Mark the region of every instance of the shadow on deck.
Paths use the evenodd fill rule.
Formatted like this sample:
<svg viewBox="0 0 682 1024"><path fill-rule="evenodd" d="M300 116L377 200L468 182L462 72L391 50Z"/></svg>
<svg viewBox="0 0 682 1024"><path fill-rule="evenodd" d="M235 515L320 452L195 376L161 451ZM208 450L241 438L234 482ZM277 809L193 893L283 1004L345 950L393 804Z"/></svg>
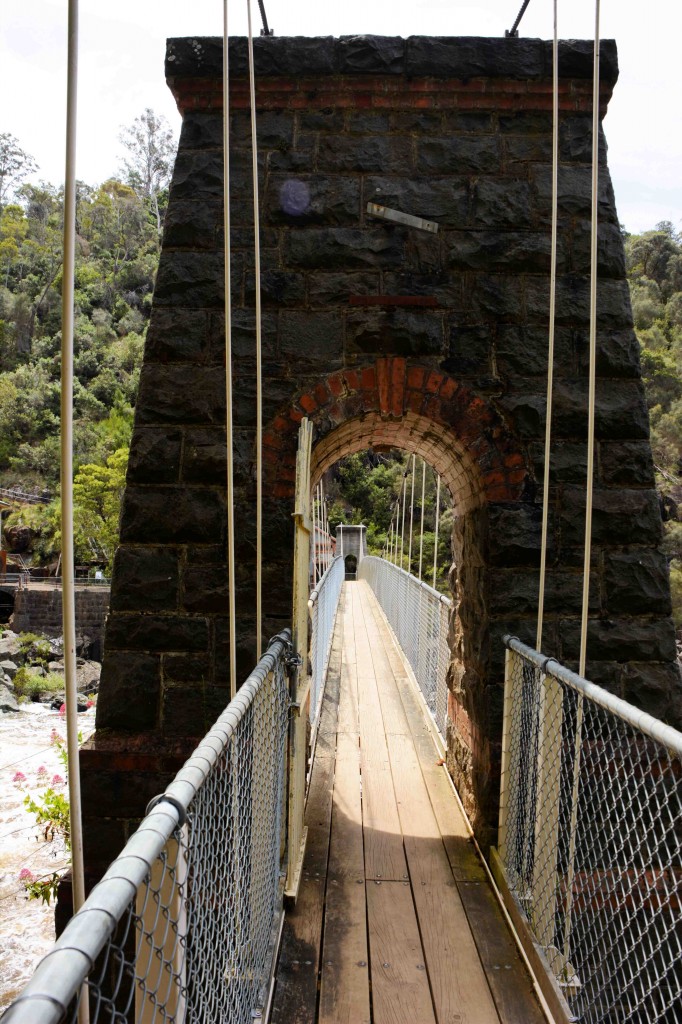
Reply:
<svg viewBox="0 0 682 1024"><path fill-rule="evenodd" d="M286 917L277 972L271 1020L275 1024L490 1024L539 1024L545 1019L533 994L532 985L501 914L459 808L404 661L368 585L362 581L344 584L337 619L306 812L308 843L297 906Z"/></svg>

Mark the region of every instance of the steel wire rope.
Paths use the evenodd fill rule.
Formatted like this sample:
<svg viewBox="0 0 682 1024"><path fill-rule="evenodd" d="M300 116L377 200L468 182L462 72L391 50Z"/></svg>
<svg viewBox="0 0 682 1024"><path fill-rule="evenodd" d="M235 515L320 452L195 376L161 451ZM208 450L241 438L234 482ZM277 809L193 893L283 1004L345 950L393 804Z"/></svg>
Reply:
<svg viewBox="0 0 682 1024"><path fill-rule="evenodd" d="M556 284L558 205L558 122L559 116L558 93L558 0L553 0L553 129L552 152L552 209L549 324L547 386L546 405L546 429L545 434L541 553L536 643L536 649L541 652L542 646L548 531L552 417L555 332Z"/></svg>
<svg viewBox="0 0 682 1024"><path fill-rule="evenodd" d="M400 567L404 569L404 543L405 521L406 502L407 484L407 472L404 472L403 476L402 497L402 509L401 528L400 551Z"/></svg>
<svg viewBox="0 0 682 1024"><path fill-rule="evenodd" d="M530 0L524 0L524 1L520 10L511 29L505 32L505 36L513 38L518 36L518 27L529 5Z"/></svg>
<svg viewBox="0 0 682 1024"><path fill-rule="evenodd" d="M60 504L62 532L62 608L68 774L72 874L73 909L76 914L85 900L84 864L77 709L73 491L73 396L76 199L76 156L79 16L78 0L69 0L68 13L66 135L63 242L61 377L60 401L61 447L60 458L61 492ZM90 1016L86 1000L79 1007L79 1020L83 1022Z"/></svg>
<svg viewBox="0 0 682 1024"><path fill-rule="evenodd" d="M247 1L249 77L251 113L254 243L255 307L256 329L256 534L256 651L257 661L262 657L262 518L263 492L262 439L263 428L262 419L262 346L261 299L260 221L258 177L258 163L255 86L255 63L254 59L251 8L251 0ZM258 0L265 27L267 26L263 5Z"/></svg>
<svg viewBox="0 0 682 1024"><path fill-rule="evenodd" d="M422 578L423 558L424 513L425 489L426 467L426 462L422 458L422 485L420 511L420 536L419 559L419 572L418 577L421 582Z"/></svg>
<svg viewBox="0 0 682 1024"><path fill-rule="evenodd" d="M412 458L411 487L410 518L410 530L408 550L408 559L407 568L408 572L411 572L411 563L413 536L414 502L415 478L415 471L416 457L413 453Z"/></svg>
<svg viewBox="0 0 682 1024"><path fill-rule="evenodd" d="M600 0L595 0L595 23L593 69L592 153L591 239L590 258L590 318L587 457L587 481L580 652L578 674L585 679L591 555L593 496L596 372L597 259L599 130L600 84ZM584 709L584 697L582 693L577 698L572 789L572 805L569 839L563 948L564 960L568 963L572 926L573 892L577 835L578 801L582 756L582 740Z"/></svg>
<svg viewBox="0 0 682 1024"><path fill-rule="evenodd" d="M433 575L433 588L436 589L438 553L439 525L440 499L440 495L441 479L438 473L437 478L436 507L435 512L434 550Z"/></svg>
<svg viewBox="0 0 682 1024"><path fill-rule="evenodd" d="M227 519L228 575L230 670L230 695L232 700L236 695L236 636L234 530L234 463L233 440L232 372L231 303L231 240L229 146L229 112L228 0L223 0L223 173L224 277L226 395Z"/></svg>

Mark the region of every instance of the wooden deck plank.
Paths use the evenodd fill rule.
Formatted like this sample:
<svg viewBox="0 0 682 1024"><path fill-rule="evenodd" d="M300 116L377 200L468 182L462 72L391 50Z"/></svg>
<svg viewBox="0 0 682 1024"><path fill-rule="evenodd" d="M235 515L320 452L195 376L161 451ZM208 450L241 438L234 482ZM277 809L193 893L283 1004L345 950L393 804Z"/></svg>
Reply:
<svg viewBox="0 0 682 1024"><path fill-rule="evenodd" d="M454 880L411 737L393 735L388 738L392 769L410 875L437 1017L439 1024L449 1024L452 1020L462 1024L499 1024L499 1019L477 948L469 929L467 917Z"/></svg>
<svg viewBox="0 0 682 1024"><path fill-rule="evenodd" d="M535 997L530 976L519 954L490 885L473 882L460 884L459 889L473 936L478 948L501 1020L506 1024L546 1024L545 1017Z"/></svg>
<svg viewBox="0 0 682 1024"><path fill-rule="evenodd" d="M379 1024L435 1024L434 1014L415 911L409 884L400 882L385 882L367 881L367 905L371 968L373 1023Z"/></svg>
<svg viewBox="0 0 682 1024"><path fill-rule="evenodd" d="M338 737L325 913L323 954L321 964L319 1021L324 1024L370 1024L369 978L364 873L359 736L352 733L339 733Z"/></svg>

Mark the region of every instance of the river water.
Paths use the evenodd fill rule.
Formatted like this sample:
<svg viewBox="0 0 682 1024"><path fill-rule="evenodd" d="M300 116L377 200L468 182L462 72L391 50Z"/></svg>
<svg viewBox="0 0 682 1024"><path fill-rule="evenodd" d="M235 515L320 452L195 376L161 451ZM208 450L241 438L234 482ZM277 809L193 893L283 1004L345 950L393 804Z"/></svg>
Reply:
<svg viewBox="0 0 682 1024"><path fill-rule="evenodd" d="M33 815L23 805L27 793L36 799L50 786L66 794L66 785L58 780L65 778L65 769L58 756L58 747L51 741L54 729L62 739L66 734L66 724L62 715L38 703L23 705L18 713L0 714L0 1011L18 994L37 964L54 942L53 905L47 906L38 899L29 899L19 874L27 870L36 878L48 876L66 866L68 855L61 840L47 842ZM94 731L94 707L78 716L84 740Z"/></svg>

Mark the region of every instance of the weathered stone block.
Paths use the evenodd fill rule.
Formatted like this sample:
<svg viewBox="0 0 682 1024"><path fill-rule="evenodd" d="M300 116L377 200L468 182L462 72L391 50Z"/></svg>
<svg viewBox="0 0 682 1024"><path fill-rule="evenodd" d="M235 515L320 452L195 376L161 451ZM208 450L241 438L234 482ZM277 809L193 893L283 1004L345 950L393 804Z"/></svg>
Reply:
<svg viewBox="0 0 682 1024"><path fill-rule="evenodd" d="M213 200L222 201L224 187L222 146L220 150L179 150L175 163L170 189L170 206L181 200L195 201L202 200Z"/></svg>
<svg viewBox="0 0 682 1024"><path fill-rule="evenodd" d="M444 178L431 177L420 179L381 177L369 177L365 180L363 197L364 203L372 202L402 211L422 218L435 220L444 225L456 228L466 226L469 211L468 188L465 179L452 177Z"/></svg>
<svg viewBox="0 0 682 1024"><path fill-rule="evenodd" d="M337 51L338 69L342 74L361 73L403 74L405 69L405 40L401 37L358 35L358 36L341 36L337 43Z"/></svg>
<svg viewBox="0 0 682 1024"><path fill-rule="evenodd" d="M345 352L349 356L357 354L384 354L388 353L405 356L429 356L443 353L445 344L442 317L439 313L419 312L409 312L398 309L381 310L369 309L353 311L346 316Z"/></svg>
<svg viewBox="0 0 682 1024"><path fill-rule="evenodd" d="M224 374L212 367L192 367L184 365L169 365L151 364L143 367L137 405L139 424L169 423L202 423L223 422L225 417L225 397Z"/></svg>
<svg viewBox="0 0 682 1024"><path fill-rule="evenodd" d="M528 230L537 227L534 198L530 184L525 181L512 181L482 178L471 184L471 210L467 220L462 222L462 226L475 225L478 230L487 230L498 231L510 228L517 230Z"/></svg>
<svg viewBox="0 0 682 1024"><path fill-rule="evenodd" d="M127 470L127 480L134 483L160 483L171 484L177 482L179 478L182 432L179 428L171 430L139 424L134 430Z"/></svg>
<svg viewBox="0 0 682 1024"><path fill-rule="evenodd" d="M555 484L584 484L587 476L587 448L585 442L553 441L550 450L550 483ZM534 468L535 479L539 482L544 480L545 454L545 447L544 442L534 442L529 445L529 450Z"/></svg>
<svg viewBox="0 0 682 1024"><path fill-rule="evenodd" d="M308 287L308 299L310 306L348 306L351 296L361 296L379 293L380 277L378 272L346 273L341 272L331 273L320 271L310 276Z"/></svg>
<svg viewBox="0 0 682 1024"><path fill-rule="evenodd" d="M189 567L183 571L181 604L183 609L189 613L204 613L214 615L227 615L229 594L227 568L222 566L214 568L202 566L197 568Z"/></svg>
<svg viewBox="0 0 682 1024"><path fill-rule="evenodd" d="M358 224L360 219L360 181L355 177L336 175L325 177L318 175L298 175L294 177L277 174L270 174L264 200L264 212L270 224L306 224L323 223L328 225Z"/></svg>
<svg viewBox="0 0 682 1024"><path fill-rule="evenodd" d="M556 297L556 322L573 327L589 325L589 278L567 275L558 279ZM613 281L607 279L599 282L597 301L597 321L600 327L610 329L632 329L632 317L627 281ZM549 306L549 280L530 275L526 280L526 313L530 322L536 321L547 322Z"/></svg>
<svg viewBox="0 0 682 1024"><path fill-rule="evenodd" d="M608 612L632 614L654 614L671 615L671 605L667 559L661 552L642 549L626 552L618 552L608 553L605 557L605 583Z"/></svg>
<svg viewBox="0 0 682 1024"><path fill-rule="evenodd" d="M447 264L454 269L484 270L491 272L500 269L510 270L513 275L527 271L536 272L550 270L551 241L544 232L457 231L448 233L446 239L448 247ZM559 245L559 263L566 262ZM518 292L518 282L509 281L514 284Z"/></svg>
<svg viewBox="0 0 682 1024"><path fill-rule="evenodd" d="M648 437L649 431L648 413L641 381L611 380L606 383L597 382L595 416L597 437L601 439L643 439ZM553 424L558 437L575 437L586 436L588 421L588 382L584 379L571 381L566 379L556 382L554 390L554 405Z"/></svg>
<svg viewBox="0 0 682 1024"><path fill-rule="evenodd" d="M212 666L208 653L193 653L191 654L165 654L162 659L162 668L164 681L190 683L188 682L205 683L211 678Z"/></svg>
<svg viewBox="0 0 682 1024"><path fill-rule="evenodd" d="M305 305L306 280L303 274L288 271L274 270L263 270L261 274L261 301L263 306L286 307L300 307ZM245 302L251 307L255 302L255 273L250 271L245 274Z"/></svg>
<svg viewBox="0 0 682 1024"><path fill-rule="evenodd" d="M601 443L599 447L599 461L602 482L606 485L630 487L637 486L653 488L655 483L653 461L650 445L648 441L613 441Z"/></svg>
<svg viewBox="0 0 682 1024"><path fill-rule="evenodd" d="M120 729L127 732L151 731L156 729L160 688L160 658L156 655L118 650L108 638L108 630L98 698L96 724L98 729ZM114 619L113 614L109 621Z"/></svg>
<svg viewBox="0 0 682 1024"><path fill-rule="evenodd" d="M488 529L490 564L498 567L532 565L538 563L542 529L542 512L539 507L529 503L522 503L511 505L491 503L488 508Z"/></svg>
<svg viewBox="0 0 682 1024"><path fill-rule="evenodd" d="M489 174L499 170L501 161L499 142L495 135L456 135L448 137L428 137L418 142L416 168L418 173L431 175L458 174ZM384 172L389 172L389 167L383 167Z"/></svg>
<svg viewBox="0 0 682 1024"><path fill-rule="evenodd" d="M491 570L488 575L489 608L492 615L499 616L512 614L537 616L539 596L539 570L523 570L515 569ZM544 600L545 614L580 614L582 606L583 573L553 570L547 573ZM598 573L592 572L591 577L589 608L592 613L598 611L600 606L599 583Z"/></svg>
<svg viewBox="0 0 682 1024"><path fill-rule="evenodd" d="M411 172L413 165L412 144L409 138L398 136L391 137L381 136L374 136L359 138L355 136L325 136L320 139L317 162L318 170L322 172L374 172L403 174Z"/></svg>
<svg viewBox="0 0 682 1024"><path fill-rule="evenodd" d="M548 357L548 334L547 325L540 327L521 325L497 324L495 347L496 362L499 373L504 376L528 378L534 376L543 377L546 381ZM559 328L555 330L554 366L557 376L572 376L577 372L575 355L574 332L569 328Z"/></svg>
<svg viewBox="0 0 682 1024"><path fill-rule="evenodd" d="M324 132L332 132L337 133L343 130L345 118L343 110L329 108L321 110L302 110L297 113L297 124L299 133Z"/></svg>
<svg viewBox="0 0 682 1024"><path fill-rule="evenodd" d="M256 130L259 149L290 145L293 143L294 129L294 112L284 111L265 110L258 113ZM251 146L251 115L249 110L239 110L233 112L231 116L231 128L230 141L232 146ZM222 138L218 146L222 149Z"/></svg>
<svg viewBox="0 0 682 1024"><path fill-rule="evenodd" d="M222 252L205 252L199 253L168 250L164 252L161 257L154 296L157 303L174 307L205 308L222 308L224 301L224 289L223 285L224 261ZM234 258L233 269L238 270L241 261Z"/></svg>
<svg viewBox="0 0 682 1024"><path fill-rule="evenodd" d="M596 371L598 377L620 377L637 379L641 376L639 343L634 330L628 328L624 330L602 330L597 332L597 348ZM577 329L574 333L575 348L578 371L586 377L589 372L589 331Z"/></svg>
<svg viewBox="0 0 682 1024"><path fill-rule="evenodd" d="M116 584L111 596L111 612L134 611L173 611L177 608L179 573L179 550L165 546L137 547L121 546L117 549L114 565Z"/></svg>
<svg viewBox="0 0 682 1024"><path fill-rule="evenodd" d="M185 200L170 204L164 220L164 245L170 248L186 248L214 250L222 239L223 213L222 204L216 201Z"/></svg>
<svg viewBox="0 0 682 1024"><path fill-rule="evenodd" d="M607 619L593 619L588 623L587 644L587 655L589 662L602 661L625 662L634 661L673 662L675 658L675 635L672 620L666 618L649 621L639 618L611 618ZM562 657L566 660L577 657L580 646L580 618L563 620L559 623L562 652Z"/></svg>
<svg viewBox="0 0 682 1024"><path fill-rule="evenodd" d="M454 376L475 374L476 375L491 373L491 364L493 344L493 333L489 325L461 326L453 316L448 322L448 346L446 358L441 364L441 368Z"/></svg>
<svg viewBox="0 0 682 1024"><path fill-rule="evenodd" d="M170 309L154 305L146 338L145 355L145 362L185 362L202 363L208 360L209 347L208 326L208 314L202 309Z"/></svg>
<svg viewBox="0 0 682 1024"><path fill-rule="evenodd" d="M620 545L636 544L657 546L660 541L662 530L660 512L657 495L654 490L608 489L595 488L593 499L592 544L612 544L615 538ZM566 487L562 500L561 527L562 544L572 547L582 546L584 539L584 523L585 495L582 489Z"/></svg>
<svg viewBox="0 0 682 1024"><path fill-rule="evenodd" d="M343 351L343 323L336 314L312 312L281 312L280 317L280 351L294 374L303 365L310 369L332 370L341 366Z"/></svg>
<svg viewBox="0 0 682 1024"><path fill-rule="evenodd" d="M185 486L169 487L128 485L124 497L121 527L121 543L144 543L207 543L223 542L226 518L223 494L211 489Z"/></svg>
<svg viewBox="0 0 682 1024"><path fill-rule="evenodd" d="M677 729L682 725L682 718L680 714L679 695L682 684L679 667L674 664L658 665L636 662L631 662L623 667L623 695L625 700L655 716Z"/></svg>
<svg viewBox="0 0 682 1024"><path fill-rule="evenodd" d="M180 136L179 151L202 149L218 149L222 151L223 139L223 125L222 112L216 111L214 112L187 112L183 118Z"/></svg>
<svg viewBox="0 0 682 1024"><path fill-rule="evenodd" d="M452 77L463 79L482 76L494 78L500 76L523 80L540 77L545 71L545 59L539 41L519 38L500 40L481 37L434 37L414 36L407 39L405 73L412 76L418 75ZM503 48L498 44L505 43Z"/></svg>
<svg viewBox="0 0 682 1024"><path fill-rule="evenodd" d="M284 247L284 259L287 266L313 268L322 265L328 270L343 269L359 269L370 267L401 266L404 250L404 236L401 231L385 227L377 227L370 229L334 228L309 228L292 231L286 239Z"/></svg>
<svg viewBox="0 0 682 1024"><path fill-rule="evenodd" d="M205 618L191 617L180 614L141 614L120 612L110 616L107 626L107 645L116 650L163 652L200 652L206 650L208 641L208 625Z"/></svg>
<svg viewBox="0 0 682 1024"><path fill-rule="evenodd" d="M390 131L392 127L391 122L391 115L387 112L376 111L363 109L357 110L350 108L347 113L345 126L347 131L352 135L381 135Z"/></svg>

